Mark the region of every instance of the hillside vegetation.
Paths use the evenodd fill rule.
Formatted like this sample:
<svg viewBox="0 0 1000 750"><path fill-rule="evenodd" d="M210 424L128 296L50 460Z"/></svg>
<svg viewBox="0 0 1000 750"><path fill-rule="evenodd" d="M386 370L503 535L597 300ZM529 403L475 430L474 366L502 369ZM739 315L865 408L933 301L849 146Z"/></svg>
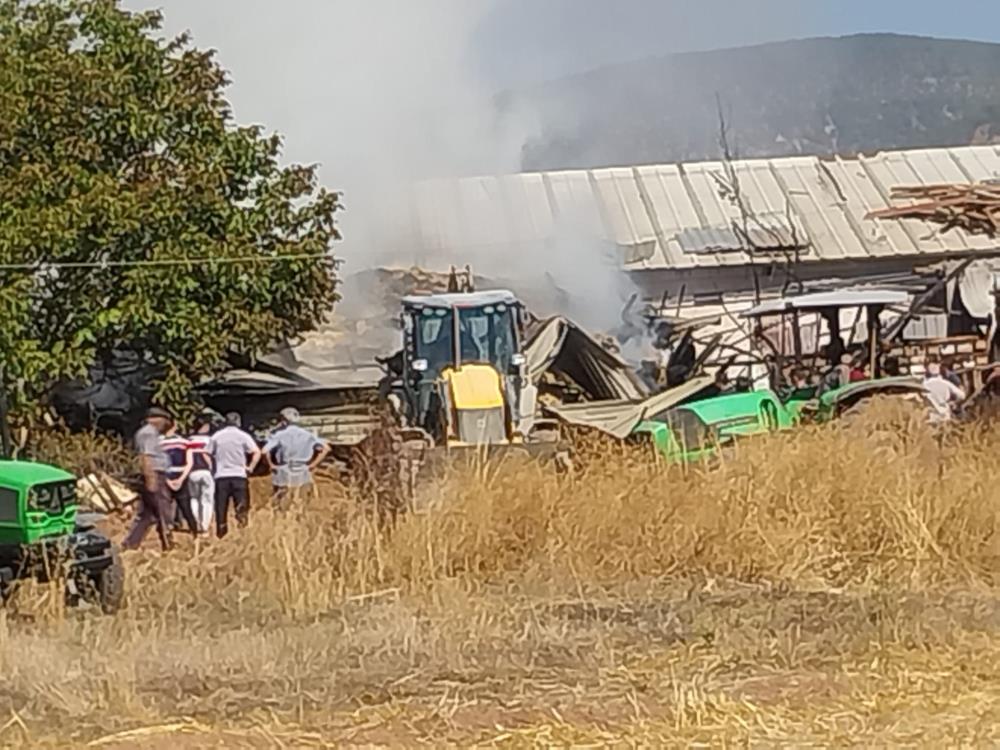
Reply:
<svg viewBox="0 0 1000 750"><path fill-rule="evenodd" d="M821 38L702 53L684 54L607 67L506 97L505 105L526 104L540 113L543 134L525 147L524 168L532 170L714 159L719 157L716 94L721 96L742 156L873 152L879 150L990 142L1000 134L1000 45L891 35L863 35L840 38Z"/></svg>

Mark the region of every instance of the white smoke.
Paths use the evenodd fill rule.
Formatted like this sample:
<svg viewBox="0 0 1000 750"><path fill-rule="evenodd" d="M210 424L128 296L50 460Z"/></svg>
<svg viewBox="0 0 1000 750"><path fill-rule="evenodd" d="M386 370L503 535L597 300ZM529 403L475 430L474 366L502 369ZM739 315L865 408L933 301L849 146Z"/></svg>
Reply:
<svg viewBox="0 0 1000 750"><path fill-rule="evenodd" d="M162 0L167 34L190 29L195 46L217 48L220 62L231 74L230 96L238 122L255 122L285 135L285 159L290 162L318 163L323 184L343 192L342 230L344 238L336 253L346 261L345 276L378 265L409 265L423 260L414 231L413 184L426 179L513 173L520 170L522 148L538 131L531 113L497 109L497 91L485 77L474 46L484 23L506 0L325 0L321 2L278 3L271 0ZM593 217L564 219L543 254L535 246L495 248L488 232L482 245L460 249L461 257L433 258L436 271L467 263L484 275L504 278L516 291L526 285L556 286L565 292L550 309L580 319L583 325L613 326L621 307L620 275L603 244L578 228L592 223ZM145 0L127 0L131 8L145 7Z"/></svg>
<svg viewBox="0 0 1000 750"><path fill-rule="evenodd" d="M431 177L518 171L522 146L533 133L530 120L498 115L494 104L496 91L482 79L472 43L478 28L500 0L335 0L283 2L268 0L161 0L167 34L190 29L195 46L214 48L233 80L229 93L238 122L257 122L286 136L285 157L288 162L319 163L322 183L343 193L345 210L340 219L345 240L337 252L347 260L349 273L392 258L390 250L409 240L411 183ZM149 0L126 0L128 8L146 8Z"/></svg>

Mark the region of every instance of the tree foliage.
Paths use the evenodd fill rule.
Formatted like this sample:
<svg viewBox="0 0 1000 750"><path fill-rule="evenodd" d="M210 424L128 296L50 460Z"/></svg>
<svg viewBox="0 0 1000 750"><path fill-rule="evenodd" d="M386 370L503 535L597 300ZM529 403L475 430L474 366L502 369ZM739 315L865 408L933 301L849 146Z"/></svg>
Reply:
<svg viewBox="0 0 1000 750"><path fill-rule="evenodd" d="M255 127L236 127L224 93L228 80L211 53L192 48L187 38L162 39L159 13L130 13L113 0L0 0L0 355L11 400L22 411L40 402L57 382L85 375L90 364L117 351L135 352L160 369L155 385L158 399L171 403L187 398L195 382L224 370L229 354L257 355L276 341L314 327L335 300L335 264L329 248L338 235L335 218L338 195L319 188L314 167L280 165L280 139Z"/></svg>

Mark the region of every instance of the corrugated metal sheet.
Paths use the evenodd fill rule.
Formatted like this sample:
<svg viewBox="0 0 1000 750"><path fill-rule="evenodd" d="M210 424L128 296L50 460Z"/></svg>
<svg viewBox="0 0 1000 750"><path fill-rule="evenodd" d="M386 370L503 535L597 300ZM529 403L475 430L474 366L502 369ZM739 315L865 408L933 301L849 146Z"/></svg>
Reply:
<svg viewBox="0 0 1000 750"><path fill-rule="evenodd" d="M525 174L426 182L416 186L414 198L416 240L423 257L467 258L478 249L544 251L545 247L589 237L618 246L622 262L637 270L746 264L747 252L731 249L732 229L744 226L741 211L725 191L725 165L720 162L698 163ZM914 220L874 220L865 218L870 210L887 207L890 191L895 186L1000 179L1000 147L980 146L880 153L851 159L807 157L752 160L735 163L744 203L755 218L751 223L754 245L767 247L768 227L777 227L783 240L800 242L802 262L901 256L937 256L998 249L995 241L957 231L941 234L936 227ZM716 253L711 246L724 239Z"/></svg>
<svg viewBox="0 0 1000 750"><path fill-rule="evenodd" d="M707 388L712 382L712 376L699 376L688 382L642 401L607 401L547 406L547 410L563 421L567 423L599 430L619 439L627 438L642 421L652 417Z"/></svg>

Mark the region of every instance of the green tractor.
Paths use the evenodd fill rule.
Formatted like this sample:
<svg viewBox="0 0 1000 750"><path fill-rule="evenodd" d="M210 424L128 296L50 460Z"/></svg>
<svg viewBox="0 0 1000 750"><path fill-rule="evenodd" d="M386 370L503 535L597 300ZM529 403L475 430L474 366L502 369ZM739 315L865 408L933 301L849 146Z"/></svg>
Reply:
<svg viewBox="0 0 1000 750"><path fill-rule="evenodd" d="M826 423L850 414L871 397L877 395L906 397L920 401L924 398L925 389L919 380L907 376L851 383L817 395L815 388L790 394L784 400L768 389L719 396L686 402L645 419L636 426L633 432L637 442L648 438L662 456L670 462L691 463L716 455L721 447L745 437L791 429L803 423Z"/></svg>
<svg viewBox="0 0 1000 750"><path fill-rule="evenodd" d="M20 580L34 579L42 583L65 580L67 603L74 606L83 601L100 607L105 614L113 614L121 607L124 595L124 569L117 551L111 541L94 526L95 519L78 513L75 477L64 470L44 464L22 461L0 460L0 596L6 602Z"/></svg>
<svg viewBox="0 0 1000 750"><path fill-rule="evenodd" d="M660 454L670 462L691 463L716 455L719 448L739 438L792 428L798 423L804 402L798 401L784 402L769 390L730 394L687 402L650 417L638 424L633 433L639 439L648 438Z"/></svg>

